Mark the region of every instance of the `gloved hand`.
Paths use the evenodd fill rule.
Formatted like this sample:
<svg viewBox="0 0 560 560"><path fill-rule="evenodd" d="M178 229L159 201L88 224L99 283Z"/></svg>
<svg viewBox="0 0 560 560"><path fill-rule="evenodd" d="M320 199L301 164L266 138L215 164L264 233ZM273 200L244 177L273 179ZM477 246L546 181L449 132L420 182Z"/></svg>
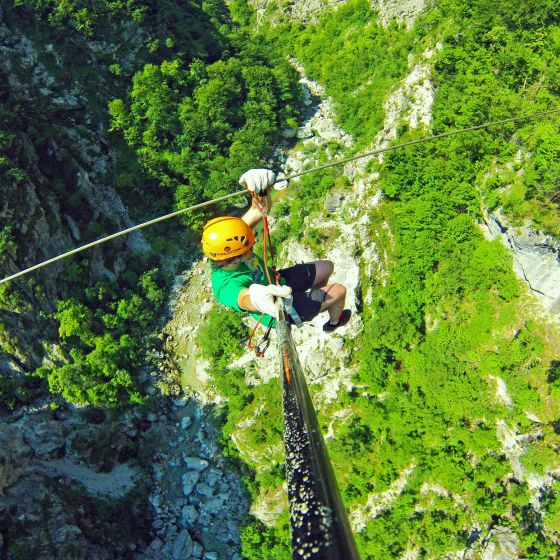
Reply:
<svg viewBox="0 0 560 560"><path fill-rule="evenodd" d="M251 169L242 175L239 180L239 184L253 193L257 194L265 192L268 188L274 184L275 178L275 174L271 170L265 169Z"/></svg>
<svg viewBox="0 0 560 560"><path fill-rule="evenodd" d="M258 311L277 318L278 314L278 307L276 301L276 297L287 297L292 293L292 289L288 286L265 285L255 284L251 284L249 287L249 295L252 303Z"/></svg>

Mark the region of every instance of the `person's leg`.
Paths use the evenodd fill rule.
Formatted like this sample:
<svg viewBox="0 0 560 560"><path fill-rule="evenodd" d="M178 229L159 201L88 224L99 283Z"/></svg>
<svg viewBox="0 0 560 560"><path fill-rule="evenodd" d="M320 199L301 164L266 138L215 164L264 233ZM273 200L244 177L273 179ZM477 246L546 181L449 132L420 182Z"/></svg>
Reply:
<svg viewBox="0 0 560 560"><path fill-rule="evenodd" d="M332 274L334 270L334 264L329 260L321 260L311 263L315 265L316 273L314 282L311 288L319 288L326 287L329 279Z"/></svg>
<svg viewBox="0 0 560 560"><path fill-rule="evenodd" d="M346 292L346 288L339 284L333 284L318 288L313 288L306 292L292 292L294 308L300 317L304 322L313 320L319 313L326 311L329 313L329 320L323 327L324 332L332 332L338 327L347 323L351 315L351 311L344 308Z"/></svg>
<svg viewBox="0 0 560 560"><path fill-rule="evenodd" d="M325 292L326 296L321 305L321 312L328 311L331 325L337 325L344 309L346 294L346 288L340 284L333 284L322 287L321 290Z"/></svg>

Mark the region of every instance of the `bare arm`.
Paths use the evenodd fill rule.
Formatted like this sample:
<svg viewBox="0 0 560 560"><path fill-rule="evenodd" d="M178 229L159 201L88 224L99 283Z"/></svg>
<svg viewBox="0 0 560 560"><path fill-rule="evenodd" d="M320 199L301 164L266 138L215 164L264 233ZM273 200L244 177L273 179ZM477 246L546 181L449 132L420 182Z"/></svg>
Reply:
<svg viewBox="0 0 560 560"><path fill-rule="evenodd" d="M255 197L253 197L251 208L240 218L252 228L262 221L263 217L261 210L257 207L257 201ZM265 197L261 197L261 204L264 203L267 212L271 209L272 205L272 201L271 197L268 192Z"/></svg>
<svg viewBox="0 0 560 560"><path fill-rule="evenodd" d="M245 288L239 293L237 302L240 308L247 311L254 312L258 311L251 301L248 288Z"/></svg>

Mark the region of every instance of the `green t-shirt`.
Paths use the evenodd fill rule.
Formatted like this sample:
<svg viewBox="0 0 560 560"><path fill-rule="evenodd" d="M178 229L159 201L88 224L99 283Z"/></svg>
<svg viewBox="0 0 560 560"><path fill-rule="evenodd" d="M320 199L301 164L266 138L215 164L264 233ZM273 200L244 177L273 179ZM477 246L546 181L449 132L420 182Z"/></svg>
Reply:
<svg viewBox="0 0 560 560"><path fill-rule="evenodd" d="M233 270L227 270L211 267L211 277L213 293L218 301L222 304L241 312L247 312L239 307L238 302L238 296L241 290L248 288L252 284L268 285L268 281L263 260L253 254L250 259L240 264L239 267ZM265 315L260 323L267 327L274 320L270 315ZM251 312L252 316L258 320L262 314L257 312Z"/></svg>

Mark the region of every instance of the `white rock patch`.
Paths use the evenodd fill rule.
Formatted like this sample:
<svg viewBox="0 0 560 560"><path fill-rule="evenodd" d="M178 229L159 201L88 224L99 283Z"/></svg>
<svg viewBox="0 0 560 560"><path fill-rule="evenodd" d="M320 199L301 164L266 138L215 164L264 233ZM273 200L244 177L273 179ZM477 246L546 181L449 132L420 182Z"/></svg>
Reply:
<svg viewBox="0 0 560 560"><path fill-rule="evenodd" d="M407 484L409 477L415 469L414 463L401 472L398 479L393 482L388 490L381 493L373 493L369 495L365 505L354 508L350 513L351 527L354 532L359 532L364 529L369 519L373 519L383 511L390 508L400 495Z"/></svg>

